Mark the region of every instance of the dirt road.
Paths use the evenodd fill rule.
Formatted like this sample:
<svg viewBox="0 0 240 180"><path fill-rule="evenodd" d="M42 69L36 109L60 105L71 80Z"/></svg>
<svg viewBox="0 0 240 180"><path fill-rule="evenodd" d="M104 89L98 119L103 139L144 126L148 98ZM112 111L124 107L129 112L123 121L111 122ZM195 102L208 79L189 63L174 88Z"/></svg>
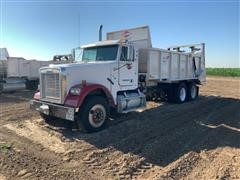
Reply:
<svg viewBox="0 0 240 180"><path fill-rule="evenodd" d="M103 131L91 134L65 129L69 124L60 122L49 125L44 122L36 112L29 110L28 98L34 93L28 91L6 95L0 95L0 179L181 179L240 179L240 79L235 78L209 77L207 85L201 88L199 100L180 105L164 103L149 102L146 110L142 112L134 112L126 115L122 115L110 123L109 127Z"/></svg>

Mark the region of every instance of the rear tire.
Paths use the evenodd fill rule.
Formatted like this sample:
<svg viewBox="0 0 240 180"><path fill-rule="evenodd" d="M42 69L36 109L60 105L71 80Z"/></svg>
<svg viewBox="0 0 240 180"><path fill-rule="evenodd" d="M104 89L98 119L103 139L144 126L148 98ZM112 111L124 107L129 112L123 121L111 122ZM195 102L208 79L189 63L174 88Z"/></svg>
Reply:
<svg viewBox="0 0 240 180"><path fill-rule="evenodd" d="M175 90L175 102L178 103L184 103L187 99L187 85L186 87L185 83L180 83Z"/></svg>
<svg viewBox="0 0 240 180"><path fill-rule="evenodd" d="M189 83L188 90L188 100L193 101L191 100L195 100L198 96L199 92L199 88L198 85L197 87L195 83L191 83L190 85Z"/></svg>
<svg viewBox="0 0 240 180"><path fill-rule="evenodd" d="M80 109L80 111L77 117L77 123L80 128L82 127L88 132L96 132L101 130L104 129L108 121L110 112L108 104L105 98L104 98L100 96L94 96L87 98L87 99L84 104Z"/></svg>

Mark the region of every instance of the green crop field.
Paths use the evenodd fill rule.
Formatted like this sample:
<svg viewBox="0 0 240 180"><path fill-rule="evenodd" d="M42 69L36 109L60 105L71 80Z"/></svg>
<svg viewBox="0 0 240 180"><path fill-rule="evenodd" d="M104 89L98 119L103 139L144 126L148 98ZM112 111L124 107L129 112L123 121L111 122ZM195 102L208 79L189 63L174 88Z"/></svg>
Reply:
<svg viewBox="0 0 240 180"><path fill-rule="evenodd" d="M207 72L206 70L207 75L222 76L238 77L240 77L240 68L207 68Z"/></svg>

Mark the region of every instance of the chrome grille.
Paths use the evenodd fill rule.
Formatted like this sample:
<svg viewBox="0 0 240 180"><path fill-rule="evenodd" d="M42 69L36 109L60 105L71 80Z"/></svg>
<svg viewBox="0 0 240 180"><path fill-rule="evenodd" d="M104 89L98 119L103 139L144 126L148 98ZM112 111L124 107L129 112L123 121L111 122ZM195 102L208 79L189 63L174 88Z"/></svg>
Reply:
<svg viewBox="0 0 240 180"><path fill-rule="evenodd" d="M41 98L44 100L52 102L59 103L61 102L61 87L60 82L61 84L60 78L60 74L55 72L44 72L42 73L41 74Z"/></svg>

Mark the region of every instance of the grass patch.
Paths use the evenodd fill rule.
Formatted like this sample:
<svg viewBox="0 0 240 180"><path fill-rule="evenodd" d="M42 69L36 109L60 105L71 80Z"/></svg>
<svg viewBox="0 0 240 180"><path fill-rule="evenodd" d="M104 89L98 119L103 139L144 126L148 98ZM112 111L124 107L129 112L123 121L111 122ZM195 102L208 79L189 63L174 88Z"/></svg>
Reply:
<svg viewBox="0 0 240 180"><path fill-rule="evenodd" d="M0 150L4 150L4 151L9 150L13 147L12 146L11 144L3 143L1 144L0 142Z"/></svg>
<svg viewBox="0 0 240 180"><path fill-rule="evenodd" d="M206 71L207 75L220 76L238 77L240 77L240 68L207 68Z"/></svg>

